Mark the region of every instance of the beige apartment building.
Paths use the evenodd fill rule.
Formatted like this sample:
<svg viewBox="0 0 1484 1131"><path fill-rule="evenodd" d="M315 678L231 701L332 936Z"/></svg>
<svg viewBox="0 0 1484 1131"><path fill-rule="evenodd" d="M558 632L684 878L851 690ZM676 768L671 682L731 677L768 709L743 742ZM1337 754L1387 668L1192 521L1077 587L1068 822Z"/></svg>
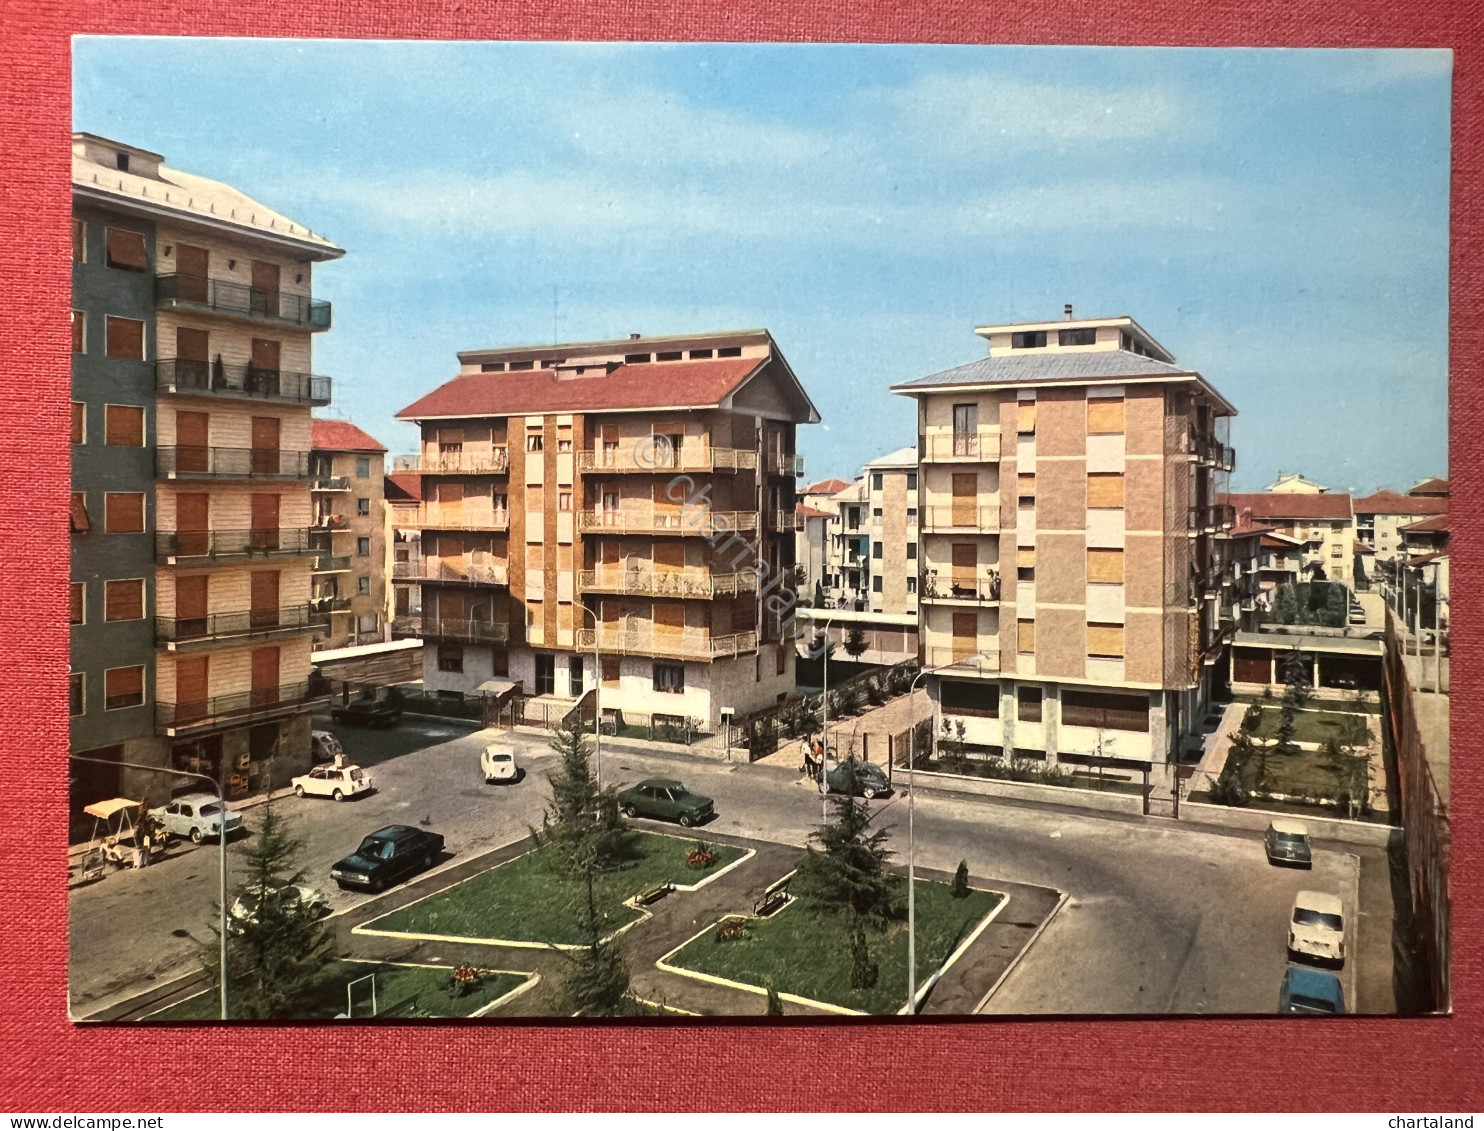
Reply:
<svg viewBox="0 0 1484 1131"><path fill-rule="evenodd" d="M386 446L347 420L314 419L312 431L311 480L314 508L311 541L315 549L313 603L330 616L328 628L317 634L314 646L318 652L388 640L388 527L384 496Z"/></svg>
<svg viewBox="0 0 1484 1131"><path fill-rule="evenodd" d="M936 583L918 594L924 655L943 717L963 722L970 749L1077 763L1099 757L1129 767L1170 761L1199 734L1216 662L1234 631L1226 538L1234 513L1220 502L1234 458L1226 441L1233 408L1198 372L1184 368L1132 318L1071 319L978 327L988 357L893 388L917 401L920 462L918 501L921 570Z"/></svg>
<svg viewBox="0 0 1484 1131"><path fill-rule="evenodd" d="M724 707L743 714L774 702L794 688L793 644L796 424L818 422L818 414L767 330L465 351L458 376L397 414L420 425L421 634L427 643L425 685L443 694L468 696L492 681L520 682L526 693L559 703L574 701L601 679L603 710L692 719L708 730L719 726Z"/></svg>

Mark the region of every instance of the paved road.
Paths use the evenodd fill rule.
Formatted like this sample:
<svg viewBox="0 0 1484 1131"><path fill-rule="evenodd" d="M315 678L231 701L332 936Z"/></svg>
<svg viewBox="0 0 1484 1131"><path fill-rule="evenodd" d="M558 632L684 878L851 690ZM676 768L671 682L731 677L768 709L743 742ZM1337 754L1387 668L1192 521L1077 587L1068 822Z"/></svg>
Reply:
<svg viewBox="0 0 1484 1131"><path fill-rule="evenodd" d="M1319 850L1313 872L1285 871L1267 866L1257 837L1199 831L1157 819L1122 819L945 794L919 794L916 816L918 861L949 872L964 858L974 875L1041 885L1067 892L1070 900L987 1006L987 1013L1273 1012L1284 962L1285 923L1294 893L1305 886L1342 894L1353 925L1359 861L1348 853ZM390 822L426 825L445 834L451 854L442 869L517 838L538 820L546 795L544 772L555 759L539 737L515 736L528 777L514 787L484 786L476 765L483 738L452 725L410 720L391 733L340 731L351 755L372 765L377 792L346 803L289 798L280 803L305 843L304 861L310 880L325 888L337 913L370 898L333 889L326 870L365 833ZM73 1010L84 1013L194 965L194 944L171 933L180 929L208 942L215 886L215 847L184 851L141 872L120 872L71 893ZM682 752L607 748L603 756L603 781L623 785L647 776L681 776L692 789L717 798L717 832L800 846L822 814L817 792L785 767L699 760ZM895 797L873 804L898 853L905 851L906 801ZM1377 944L1348 963L1345 976L1353 997L1356 965L1390 964L1389 947ZM419 740L435 744L381 760L378 751L416 746Z"/></svg>

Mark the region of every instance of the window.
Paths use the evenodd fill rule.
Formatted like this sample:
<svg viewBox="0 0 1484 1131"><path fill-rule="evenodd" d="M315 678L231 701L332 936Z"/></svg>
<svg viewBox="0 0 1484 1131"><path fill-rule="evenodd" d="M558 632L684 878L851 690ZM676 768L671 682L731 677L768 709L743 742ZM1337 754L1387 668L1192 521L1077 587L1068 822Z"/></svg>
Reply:
<svg viewBox="0 0 1484 1131"><path fill-rule="evenodd" d="M879 574L872 577L872 591L879 594L883 592L883 577Z"/></svg>
<svg viewBox="0 0 1484 1131"><path fill-rule="evenodd" d="M144 618L144 579L128 579L105 581L104 618L105 622L139 620Z"/></svg>
<svg viewBox="0 0 1484 1131"><path fill-rule="evenodd" d="M735 346L731 347L722 347L717 350L717 358L735 358L741 356L741 347Z"/></svg>
<svg viewBox="0 0 1484 1131"><path fill-rule="evenodd" d="M1039 687L1022 687L1017 688L1017 716L1019 721L1032 722L1040 722L1043 718L1043 689Z"/></svg>
<svg viewBox="0 0 1484 1131"><path fill-rule="evenodd" d="M370 591L370 577L366 575L361 575L357 577L357 591L358 595L369 595Z"/></svg>
<svg viewBox="0 0 1484 1131"><path fill-rule="evenodd" d="M85 708L84 677L82 672L69 672L69 715L74 716L83 715Z"/></svg>
<svg viewBox="0 0 1484 1131"><path fill-rule="evenodd" d="M1125 404L1123 398L1090 397L1087 403L1087 434L1119 434L1125 432Z"/></svg>
<svg viewBox="0 0 1484 1131"><path fill-rule="evenodd" d="M652 359L650 354L646 353L639 353L635 354L630 354L625 356L625 364L642 364L649 363Z"/></svg>
<svg viewBox="0 0 1484 1131"><path fill-rule="evenodd" d="M883 484L883 473L872 473L872 491L878 491L882 490Z"/></svg>
<svg viewBox="0 0 1484 1131"><path fill-rule="evenodd" d="M370 461L369 457L357 457L355 467L355 474L357 478L367 478L370 474Z"/></svg>
<svg viewBox="0 0 1484 1131"><path fill-rule="evenodd" d="M1096 343L1096 328L1090 327L1086 328L1064 329L1058 331L1058 344L1063 347L1070 346L1092 345Z"/></svg>
<svg viewBox="0 0 1484 1131"><path fill-rule="evenodd" d="M539 452L543 451L543 436L538 432L533 432L527 434L526 441L526 452Z"/></svg>
<svg viewBox="0 0 1484 1131"><path fill-rule="evenodd" d="M1017 620L1017 651L1021 654L1033 654L1035 650L1035 620Z"/></svg>
<svg viewBox="0 0 1484 1131"><path fill-rule="evenodd" d="M119 359L140 360L144 359L144 321L117 317L109 315L105 319L106 356Z"/></svg>
<svg viewBox="0 0 1484 1131"><path fill-rule="evenodd" d="M1035 578L1035 568L1032 564L1031 566L1017 566L1017 580L1021 582L1034 582Z"/></svg>
<svg viewBox="0 0 1484 1131"><path fill-rule="evenodd" d="M1092 473L1087 476L1087 504L1089 508L1122 508L1124 504L1124 478L1122 473Z"/></svg>
<svg viewBox="0 0 1484 1131"><path fill-rule="evenodd" d="M362 557L370 557L370 537L357 537L357 556Z"/></svg>
<svg viewBox="0 0 1484 1131"><path fill-rule="evenodd" d="M916 472L907 473L907 491L916 491L918 486Z"/></svg>
<svg viewBox="0 0 1484 1131"><path fill-rule="evenodd" d="M1087 583L1124 583L1124 551L1120 549L1088 549L1087 554Z"/></svg>
<svg viewBox="0 0 1484 1131"><path fill-rule="evenodd" d="M86 410L84 402L72 401L71 430L71 443L76 444L81 444L85 442L85 430Z"/></svg>
<svg viewBox="0 0 1484 1131"><path fill-rule="evenodd" d="M916 519L918 515L918 509L914 507L908 507L906 512L908 520Z"/></svg>
<svg viewBox="0 0 1484 1131"><path fill-rule="evenodd" d="M110 404L105 406L105 444L111 446L144 447L144 411L143 407Z"/></svg>
<svg viewBox="0 0 1484 1131"><path fill-rule="evenodd" d="M999 717L999 683L986 683L963 681L943 680L940 685L940 706L944 714L971 715L994 718Z"/></svg>
<svg viewBox="0 0 1484 1131"><path fill-rule="evenodd" d="M134 272L148 271L150 266L145 246L144 236L140 232L111 227L106 229L106 261L107 267Z"/></svg>
<svg viewBox="0 0 1484 1131"><path fill-rule="evenodd" d="M1124 659L1124 626L1120 624L1088 623L1087 627L1088 655L1092 657L1112 659Z"/></svg>
<svg viewBox="0 0 1484 1131"><path fill-rule="evenodd" d="M601 677L603 686L609 686L616 687L621 685L621 660L617 657L603 656L601 660L602 668L602 673Z"/></svg>
<svg viewBox="0 0 1484 1131"><path fill-rule="evenodd" d="M915 560L917 557L917 543L906 543L906 560Z"/></svg>
<svg viewBox="0 0 1484 1131"><path fill-rule="evenodd" d="M1342 557L1342 552L1341 547L1337 546L1331 548L1331 557L1337 559Z"/></svg>
<svg viewBox="0 0 1484 1131"><path fill-rule="evenodd" d="M69 521L71 533L85 533L91 529L91 523L86 507L86 498L84 492L73 492L71 497Z"/></svg>
<svg viewBox="0 0 1484 1131"><path fill-rule="evenodd" d="M1017 408L1017 434L1034 434L1036 425L1037 402L1033 400L1018 401Z"/></svg>
<svg viewBox="0 0 1484 1131"><path fill-rule="evenodd" d="M74 218L72 222L72 262L77 263L85 262L85 242L86 226L84 222Z"/></svg>
<svg viewBox="0 0 1484 1131"><path fill-rule="evenodd" d="M909 574L906 578L906 587L908 594L916 594L917 590L917 576Z"/></svg>
<svg viewBox="0 0 1484 1131"><path fill-rule="evenodd" d="M688 352L691 360L708 359L713 358L713 350L709 349L694 349Z"/></svg>
<svg viewBox="0 0 1484 1131"><path fill-rule="evenodd" d="M360 516L368 516L370 513L370 499L365 497L358 497L356 501L356 513Z"/></svg>
<svg viewBox="0 0 1484 1131"><path fill-rule="evenodd" d="M558 453L570 453L573 449L573 442L570 435L559 435L558 440Z"/></svg>
<svg viewBox="0 0 1484 1131"><path fill-rule="evenodd" d="M144 531L144 495L140 493L111 493L105 493L105 531L109 533L139 533Z"/></svg>
<svg viewBox="0 0 1484 1131"><path fill-rule="evenodd" d="M874 542L872 548L872 558L880 561L883 557L884 549L884 544L880 542Z"/></svg>
<svg viewBox="0 0 1484 1131"><path fill-rule="evenodd" d="M509 370L513 372L516 371L529 371L534 369L534 361L530 360L514 361L509 363Z"/></svg>
<svg viewBox="0 0 1484 1131"><path fill-rule="evenodd" d="M1149 701L1147 695L1115 695L1064 688L1061 695L1061 722L1066 725L1145 732L1149 730Z"/></svg>
<svg viewBox="0 0 1484 1131"><path fill-rule="evenodd" d="M463 673L463 647L456 645L439 645L437 652L437 659L438 671L450 673Z"/></svg>
<svg viewBox="0 0 1484 1131"><path fill-rule="evenodd" d="M71 322L72 353L76 355L85 353L86 337L86 316L84 312L73 309L70 316Z"/></svg>
<svg viewBox="0 0 1484 1131"><path fill-rule="evenodd" d="M1011 343L1012 349L1040 348L1045 346L1047 341L1047 335L1045 331L1028 331L1024 332L1013 332L1011 336Z"/></svg>
<svg viewBox="0 0 1484 1131"><path fill-rule="evenodd" d="M656 663L653 667L653 690L657 692L677 694L683 693L685 688L685 670L683 665L675 664Z"/></svg>
<svg viewBox="0 0 1484 1131"><path fill-rule="evenodd" d="M1120 337L1120 345L1122 350L1132 352L1133 343L1132 336L1127 332L1121 332Z"/></svg>
<svg viewBox="0 0 1484 1131"><path fill-rule="evenodd" d="M125 172L129 172L129 154L121 151L116 153L116 170Z"/></svg>
<svg viewBox="0 0 1484 1131"><path fill-rule="evenodd" d="M105 710L116 710L141 705L144 701L144 666L132 666L109 669L104 672L105 696Z"/></svg>
<svg viewBox="0 0 1484 1131"><path fill-rule="evenodd" d="M1020 509L1034 509L1036 502L1036 478L1034 473L1019 473L1017 479L1018 505Z"/></svg>
<svg viewBox="0 0 1484 1131"><path fill-rule="evenodd" d="M480 367L481 372L504 372L506 368L505 363L501 362L493 363L482 363Z"/></svg>
<svg viewBox="0 0 1484 1131"><path fill-rule="evenodd" d="M572 505L573 493L569 490L558 491L558 510L561 512L568 512L572 511Z"/></svg>
<svg viewBox="0 0 1484 1131"><path fill-rule="evenodd" d="M655 360L661 362L682 360L683 355L682 351L668 351L664 352L660 352L655 355Z"/></svg>
<svg viewBox="0 0 1484 1131"><path fill-rule="evenodd" d="M85 583L73 582L70 586L70 624L85 624Z"/></svg>
<svg viewBox="0 0 1484 1131"><path fill-rule="evenodd" d="M881 518L883 515L883 508L877 507L872 510L873 517L877 518Z"/></svg>
<svg viewBox="0 0 1484 1131"><path fill-rule="evenodd" d="M787 658L788 650L784 645L780 644L775 649L775 675L785 675L787 668Z"/></svg>

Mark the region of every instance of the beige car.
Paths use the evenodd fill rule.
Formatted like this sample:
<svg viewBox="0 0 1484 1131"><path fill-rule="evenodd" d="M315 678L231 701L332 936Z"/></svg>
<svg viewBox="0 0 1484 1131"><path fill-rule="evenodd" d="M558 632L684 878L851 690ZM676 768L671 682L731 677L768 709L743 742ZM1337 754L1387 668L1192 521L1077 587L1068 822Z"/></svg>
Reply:
<svg viewBox="0 0 1484 1131"><path fill-rule="evenodd" d="M297 796L304 797L308 795L332 798L336 801L342 801L347 797L370 791L372 786L369 776L356 765L340 766L328 764L314 767L309 773L291 779L291 783Z"/></svg>
<svg viewBox="0 0 1484 1131"><path fill-rule="evenodd" d="M1338 896L1312 891L1300 891L1296 895L1288 931L1288 951L1291 957L1300 957L1327 963L1342 964L1345 957L1345 929L1342 902Z"/></svg>

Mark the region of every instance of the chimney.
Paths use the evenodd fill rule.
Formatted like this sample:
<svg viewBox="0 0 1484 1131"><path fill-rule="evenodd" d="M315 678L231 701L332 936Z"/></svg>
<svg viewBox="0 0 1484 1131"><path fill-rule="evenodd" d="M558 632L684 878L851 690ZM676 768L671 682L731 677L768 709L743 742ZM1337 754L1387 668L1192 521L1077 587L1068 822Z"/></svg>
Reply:
<svg viewBox="0 0 1484 1131"><path fill-rule="evenodd" d="M1069 303L1064 305L1064 320L1073 320L1073 305Z"/></svg>
<svg viewBox="0 0 1484 1131"><path fill-rule="evenodd" d="M635 341L640 340L642 336L640 333L632 333L629 335L629 339Z"/></svg>

